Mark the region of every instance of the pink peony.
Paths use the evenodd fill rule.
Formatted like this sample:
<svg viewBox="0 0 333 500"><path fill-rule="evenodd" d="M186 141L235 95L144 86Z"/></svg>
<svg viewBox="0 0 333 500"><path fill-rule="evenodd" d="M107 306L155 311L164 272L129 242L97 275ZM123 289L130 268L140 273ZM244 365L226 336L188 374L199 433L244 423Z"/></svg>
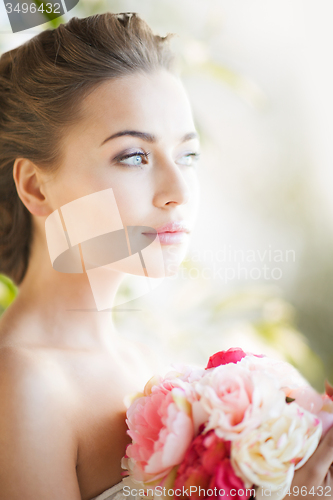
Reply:
<svg viewBox="0 0 333 500"><path fill-rule="evenodd" d="M193 399L195 392L191 384L201 379L205 374L205 370L199 367L178 364L172 366L174 369L166 373L163 377L156 375L154 376L146 383L143 394L141 393L140 395L148 396L155 391L167 393L175 387L180 387L185 391L189 399Z"/></svg>
<svg viewBox="0 0 333 500"><path fill-rule="evenodd" d="M181 462L194 436L194 429L191 414L191 406L186 397L184 389L174 385L170 379L159 386L149 386L147 391L148 395L135 400L127 412L128 433L132 439L132 444L128 445L126 452L127 458L127 467L131 472L134 479L138 481L149 482L165 478L171 471L173 467Z"/></svg>
<svg viewBox="0 0 333 500"><path fill-rule="evenodd" d="M193 441L185 456L184 460L178 468L174 489L186 489L192 487L192 495L188 495L193 500L204 500L209 497L217 498L232 497L238 500L244 500L250 497L250 492L245 489L244 484L240 478L236 476L230 462L230 442L225 441L217 437L214 431L210 431L206 434L199 434ZM208 489L214 491L214 496L207 493ZM201 488L201 494L199 495L199 488ZM231 496L232 489L235 490Z"/></svg>
<svg viewBox="0 0 333 500"><path fill-rule="evenodd" d="M231 348L226 351L220 351L211 356L209 359L206 369L208 369L227 364L232 363L236 363L246 356L246 353L240 348Z"/></svg>

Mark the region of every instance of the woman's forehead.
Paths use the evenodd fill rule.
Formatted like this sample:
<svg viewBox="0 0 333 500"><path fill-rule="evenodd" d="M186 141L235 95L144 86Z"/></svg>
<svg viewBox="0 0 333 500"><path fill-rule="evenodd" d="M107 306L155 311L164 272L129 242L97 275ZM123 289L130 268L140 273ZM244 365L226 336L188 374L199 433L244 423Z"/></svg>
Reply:
<svg viewBox="0 0 333 500"><path fill-rule="evenodd" d="M156 135L161 131L179 129L179 133L188 133L194 128L191 107L186 92L179 79L164 70L148 74L136 73L123 77L109 80L101 84L83 100L81 108L83 117L82 125L85 129L95 127L103 129L111 127L110 133L128 129L143 129Z"/></svg>
<svg viewBox="0 0 333 500"><path fill-rule="evenodd" d="M67 151L67 155L78 154L95 154L112 144L116 146L120 144L127 145L130 140L123 137L108 142L107 138L125 131L135 131L156 138L155 143L176 147L180 145L185 136L191 134L193 139L196 131L192 115L191 107L185 90L180 80L169 72L164 70L150 74L143 74L139 73L119 78L111 79L102 83L82 101L80 112L81 117L73 127L64 136L63 148Z"/></svg>

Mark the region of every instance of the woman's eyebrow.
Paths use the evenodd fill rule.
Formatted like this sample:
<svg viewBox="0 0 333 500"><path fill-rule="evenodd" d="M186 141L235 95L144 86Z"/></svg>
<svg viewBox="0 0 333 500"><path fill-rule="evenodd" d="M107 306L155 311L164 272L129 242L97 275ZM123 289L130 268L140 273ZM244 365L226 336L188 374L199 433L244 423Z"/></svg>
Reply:
<svg viewBox="0 0 333 500"><path fill-rule="evenodd" d="M110 136L103 141L100 146L104 145L106 142L115 138L122 136L131 136L140 138L148 142L152 143L157 142L157 137L152 134L144 132L132 130L125 130L116 133ZM198 138L198 134L195 132L191 132L186 134L181 138L180 143L182 143L193 139Z"/></svg>

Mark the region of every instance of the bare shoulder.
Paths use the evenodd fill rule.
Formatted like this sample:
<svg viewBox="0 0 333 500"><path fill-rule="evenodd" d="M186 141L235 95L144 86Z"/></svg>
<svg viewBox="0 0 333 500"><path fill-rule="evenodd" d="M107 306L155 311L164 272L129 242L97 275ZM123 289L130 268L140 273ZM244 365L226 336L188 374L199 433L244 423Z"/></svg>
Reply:
<svg viewBox="0 0 333 500"><path fill-rule="evenodd" d="M41 349L32 349L27 347L7 344L0 346L0 389L9 384L12 391L12 396L18 395L23 396L22 392L28 396L32 396L31 391L35 392L36 387L42 391L45 396L51 396L56 404L57 401L57 393L60 396L62 401L66 395L63 390L66 389L66 379L61 376L61 371L58 364L49 356L45 355L45 350Z"/></svg>
<svg viewBox="0 0 333 500"><path fill-rule="evenodd" d="M68 402L70 395L66 382L62 378L58 369L43 356L24 348L5 346L0 348L0 397L1 401L0 424L0 496L15 500L21 498L66 498L75 500L80 498L79 488L76 475L76 459L77 447L74 427L71 423L72 413Z"/></svg>
<svg viewBox="0 0 333 500"><path fill-rule="evenodd" d="M24 347L10 346L0 346L0 393L2 404L9 410L20 409L21 413L16 417L29 416L33 416L31 423L39 421L46 417L51 418L54 411L61 413L66 416L68 425L68 416L74 407L73 394L67 380L59 366L53 359L37 349L29 349ZM59 423L59 415L55 415L58 421Z"/></svg>

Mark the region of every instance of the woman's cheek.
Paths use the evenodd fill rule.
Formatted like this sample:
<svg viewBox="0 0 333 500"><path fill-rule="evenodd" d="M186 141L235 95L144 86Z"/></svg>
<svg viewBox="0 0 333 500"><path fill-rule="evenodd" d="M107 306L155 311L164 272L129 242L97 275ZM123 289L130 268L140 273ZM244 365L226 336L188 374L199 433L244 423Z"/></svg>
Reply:
<svg viewBox="0 0 333 500"><path fill-rule="evenodd" d="M125 179L121 184L115 182L110 186L112 187L120 215L125 225L136 225L134 221L139 221L142 223L140 216L141 211L147 203L147 196L139 182L135 183L130 179Z"/></svg>
<svg viewBox="0 0 333 500"><path fill-rule="evenodd" d="M200 204L201 196L201 189L200 182L199 180L196 172L193 172L193 176L192 174L190 181L189 179L190 193L190 202L192 210L195 216L197 212Z"/></svg>

